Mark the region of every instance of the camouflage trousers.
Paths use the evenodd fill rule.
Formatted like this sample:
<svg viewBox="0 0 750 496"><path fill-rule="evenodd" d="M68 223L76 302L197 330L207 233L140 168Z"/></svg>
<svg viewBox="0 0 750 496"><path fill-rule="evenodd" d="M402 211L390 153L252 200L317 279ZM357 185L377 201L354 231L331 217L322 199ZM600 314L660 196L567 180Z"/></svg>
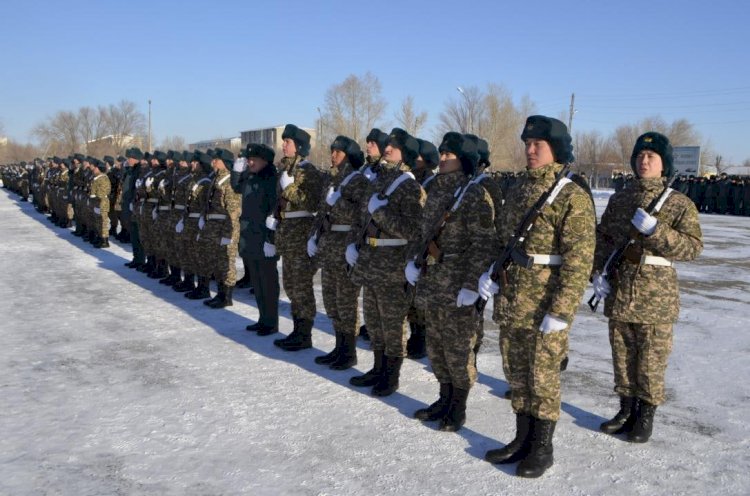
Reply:
<svg viewBox="0 0 750 496"><path fill-rule="evenodd" d="M503 360L503 370L512 392L512 407L515 413L526 413L540 419L556 421L559 419L561 402L560 381L560 363L568 352L569 329L544 334L536 329L500 328L500 348Z"/></svg>
<svg viewBox="0 0 750 496"><path fill-rule="evenodd" d="M197 247L200 262L197 273L202 276L214 277L217 283L235 287L236 281L236 259L238 252L238 235L229 238L229 244L222 244L224 230L214 221L208 221L201 232Z"/></svg>
<svg viewBox="0 0 750 496"><path fill-rule="evenodd" d="M360 287L352 282L348 275L345 265L339 263L339 267L323 267L321 272L323 301L327 315L332 323L334 331L356 336L359 334L358 313L358 299Z"/></svg>
<svg viewBox="0 0 750 496"><path fill-rule="evenodd" d="M107 238L109 236L108 232L109 228L109 209L108 205L103 205L99 208L99 212L97 215L96 211L93 211L93 228L95 233L99 236L103 238Z"/></svg>
<svg viewBox="0 0 750 496"><path fill-rule="evenodd" d="M665 374L672 347L672 324L642 324L622 322L610 319L609 324L609 337L612 351L615 385L614 391L620 396L637 397L654 405L661 405L665 399Z"/></svg>
<svg viewBox="0 0 750 496"><path fill-rule="evenodd" d="M476 341L476 328L479 317L474 306L457 307L432 307L429 312L425 312L426 322L426 342L428 355L433 372L440 383L452 383L454 387L469 390L477 380L477 372L474 362L474 345Z"/></svg>
<svg viewBox="0 0 750 496"><path fill-rule="evenodd" d="M406 316L412 300L405 290L402 277L395 277L393 281L383 280L376 286L371 286L366 288L363 295L364 316L371 341L371 348L375 351L384 351L387 356L396 357L406 357Z"/></svg>
<svg viewBox="0 0 750 496"><path fill-rule="evenodd" d="M316 266L307 254L306 245L288 247L281 255L283 276L282 281L283 289L289 298L293 317L308 320L314 320L317 311L313 287L313 277L317 270Z"/></svg>

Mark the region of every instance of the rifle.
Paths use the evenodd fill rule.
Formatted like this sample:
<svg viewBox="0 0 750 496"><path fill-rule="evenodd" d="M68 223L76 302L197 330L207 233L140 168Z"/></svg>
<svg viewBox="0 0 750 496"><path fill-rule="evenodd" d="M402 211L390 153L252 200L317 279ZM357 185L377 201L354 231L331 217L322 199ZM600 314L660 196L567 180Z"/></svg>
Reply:
<svg viewBox="0 0 750 496"><path fill-rule="evenodd" d="M565 185L571 182L573 173L569 171L570 164L565 164L562 169L557 175L552 187L543 193L527 213L515 230L500 256L496 259L490 276L493 281L503 286L508 285L507 272L513 264L529 269L533 266L534 259L522 252L522 246L533 228L535 223L546 207L552 203ZM475 304L477 311L482 314L488 301L480 297Z"/></svg>
<svg viewBox="0 0 750 496"><path fill-rule="evenodd" d="M330 214L334 206L328 204L326 200L324 210L316 217L315 222L311 231L311 235L317 243L319 241L323 231L329 229L331 223L329 219ZM355 170L344 178L338 188L339 191L344 186L349 183L354 176L361 174L359 171Z"/></svg>
<svg viewBox="0 0 750 496"><path fill-rule="evenodd" d="M627 240L613 251L608 258L602 270L601 274L607 282L611 281L615 272L619 266L628 249L635 245L638 235L631 235ZM660 210L667 198L673 191L671 187L676 178L676 174L668 178L667 183L664 189L658 197L654 198L645 211L650 215L652 215ZM601 300L595 293L589 300L588 304L592 311L595 312Z"/></svg>

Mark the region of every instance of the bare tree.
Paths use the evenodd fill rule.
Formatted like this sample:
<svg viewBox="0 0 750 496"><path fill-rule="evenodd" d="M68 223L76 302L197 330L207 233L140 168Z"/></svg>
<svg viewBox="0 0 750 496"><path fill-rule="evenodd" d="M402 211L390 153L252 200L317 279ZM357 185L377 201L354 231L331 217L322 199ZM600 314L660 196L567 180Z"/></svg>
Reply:
<svg viewBox="0 0 750 496"><path fill-rule="evenodd" d="M471 87L458 87L460 95L456 97L452 97L446 102L444 110L439 115L439 123L438 127L439 139L444 134L450 131L457 131L461 133L481 134L478 129L483 118L483 105L484 93L477 87L473 86Z"/></svg>
<svg viewBox="0 0 750 496"><path fill-rule="evenodd" d="M163 139L160 144L157 148L161 150L168 150L181 151L187 148L186 142L184 138L181 136L174 135L176 136L168 136Z"/></svg>
<svg viewBox="0 0 750 496"><path fill-rule="evenodd" d="M632 153L633 147L640 133L637 127L632 125L621 125L616 128L613 134L612 139L617 155L619 163L623 169L628 170L630 166L630 157Z"/></svg>
<svg viewBox="0 0 750 496"><path fill-rule="evenodd" d="M382 87L377 77L368 71L364 76L349 75L344 81L329 88L326 92L322 115L323 120L322 125L322 143L330 143L338 135L345 135L362 144L368 132L382 119L387 104L381 95Z"/></svg>
<svg viewBox="0 0 750 496"><path fill-rule="evenodd" d="M78 152L81 150L78 116L72 112L68 111L59 111L54 116L43 123L38 124L31 132L39 139L43 148L50 150L51 153L67 155Z"/></svg>
<svg viewBox="0 0 750 496"><path fill-rule="evenodd" d="M113 145L121 151L134 139L141 139L146 133L146 116L139 110L134 102L126 100L122 100L116 105L109 105L106 112L106 125L107 133L113 137Z"/></svg>
<svg viewBox="0 0 750 496"><path fill-rule="evenodd" d="M425 111L419 112L414 109L414 100L413 96L409 95L403 100L400 110L396 113L395 118L402 128L412 135L417 136L426 122L429 114Z"/></svg>

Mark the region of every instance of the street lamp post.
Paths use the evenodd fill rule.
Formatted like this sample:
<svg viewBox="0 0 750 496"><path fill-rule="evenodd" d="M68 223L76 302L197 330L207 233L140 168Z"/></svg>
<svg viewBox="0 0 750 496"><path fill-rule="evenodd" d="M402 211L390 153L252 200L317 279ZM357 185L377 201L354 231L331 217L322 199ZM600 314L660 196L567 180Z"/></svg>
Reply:
<svg viewBox="0 0 750 496"><path fill-rule="evenodd" d="M148 148L149 154L152 150L151 151L152 144L152 139L151 118L151 99L149 99L148 102Z"/></svg>
<svg viewBox="0 0 750 496"><path fill-rule="evenodd" d="M319 159L319 164L323 164L324 159L323 154L324 156L323 149L323 123L321 110L318 106L316 108L319 115L318 134L317 141L318 139Z"/></svg>
<svg viewBox="0 0 750 496"><path fill-rule="evenodd" d="M463 96L466 102L466 107L468 116L467 117L467 133L473 133L472 113L469 98L462 87L458 86L456 88L459 93Z"/></svg>

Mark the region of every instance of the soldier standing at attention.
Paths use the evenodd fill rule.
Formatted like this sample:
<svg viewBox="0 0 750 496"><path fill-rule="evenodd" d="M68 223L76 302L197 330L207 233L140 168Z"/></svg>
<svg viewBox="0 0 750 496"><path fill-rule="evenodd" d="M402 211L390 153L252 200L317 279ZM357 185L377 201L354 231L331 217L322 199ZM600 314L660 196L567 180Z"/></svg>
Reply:
<svg viewBox="0 0 750 496"><path fill-rule="evenodd" d="M354 218L361 210L369 180L358 170L364 162L364 157L358 144L353 140L344 136L337 136L331 145L331 170L332 180L326 195L324 207L318 212L315 224L307 245L307 253L322 269L322 288L324 305L336 336L336 345L330 353L315 358L316 363L327 365L334 370L345 370L357 364L356 341L359 329L358 322L358 297L361 286L354 283L349 277L345 256L348 238Z"/></svg>
<svg viewBox="0 0 750 496"><path fill-rule="evenodd" d="M94 246L97 248L109 248L108 235L108 227L110 203L109 197L111 190L110 178L101 170L106 167L105 163L93 158L91 164L94 176L91 183L90 196L88 197L92 200L93 224L93 236L95 239Z"/></svg>
<svg viewBox="0 0 750 496"><path fill-rule="evenodd" d="M593 283L596 296L605 300L604 314L609 318L609 334L614 366L615 392L620 396L620 409L614 418L601 424L601 431L611 434L627 433L628 441L639 443L647 442L651 435L656 407L665 401L664 377L672 344L672 331L679 312L679 287L673 261L691 261L701 253L703 245L697 209L692 201L681 193L665 189L665 179L673 174L672 146L666 137L656 132L647 132L637 139L631 157L631 166L637 178L630 186L612 196L597 228L597 241ZM611 253L630 239L636 241L626 249L622 262L612 277L606 278L599 274ZM657 212L648 213L649 206L658 200L662 193L669 194Z"/></svg>
<svg viewBox="0 0 750 496"><path fill-rule="evenodd" d="M181 256L181 262L186 273L185 278L187 291L184 296L189 299L204 299L210 296L209 286L210 276L205 274L205 264L201 258L200 245L200 234L206 223L204 213L207 208L213 177L212 158L209 154L196 150L192 158L191 165L193 172L193 176L190 180L189 195L186 201L186 208L182 226L176 227L176 232L180 233L182 245ZM197 275L197 286L193 286L193 277Z"/></svg>
<svg viewBox="0 0 750 496"><path fill-rule="evenodd" d="M139 213L142 205L140 194L142 179L141 177L147 167L141 163L144 156L142 152L139 148L126 149L126 158L131 169L126 182L123 187L124 192L123 196L124 210L128 210L124 218L130 234L129 238L132 246L133 260L125 264L128 268L135 268L142 267L145 263L145 254L140 239L140 231L139 229L140 217Z"/></svg>
<svg viewBox="0 0 750 496"><path fill-rule="evenodd" d="M513 264L506 271L507 280L501 288L492 280L488 271L480 277L478 290L483 299L500 292L495 299L493 319L499 324L504 373L512 391L512 408L516 415L516 438L503 448L488 451L484 458L492 463L511 463L520 461L516 473L523 477L540 477L553 463L553 433L560 414L560 363L567 354L569 330L591 274L595 242L595 215L592 201L585 189L568 178L552 203L546 206L521 246L517 247L517 257L533 257L532 265L528 268ZM499 241L502 248L508 243L517 227L530 209L546 191L551 191L564 164L573 162L571 138L565 125L557 119L537 115L528 117L521 138L525 144L527 165L526 172L508 192L501 214Z"/></svg>
<svg viewBox="0 0 750 496"><path fill-rule="evenodd" d="M248 144L245 154L246 159L235 161L231 175L231 184L235 191L242 195L242 215L240 219L240 254L245 264L248 280L253 288L259 315L258 322L246 326L246 330L255 331L262 337L278 332L279 277L277 267L278 255L266 256L263 245L270 242L272 233L266 226L265 221L268 216L272 215L277 203L276 178L276 169L273 164L275 153L269 146L262 144Z"/></svg>
<svg viewBox="0 0 750 496"><path fill-rule="evenodd" d="M323 175L312 163L305 159L310 151L310 135L305 131L289 123L282 133L282 152L284 156L279 165L277 204L274 214L267 218L267 227L274 231L274 243L264 243L264 252L269 259L278 253L282 258L283 287L290 300L294 327L292 333L285 338L275 340L273 344L287 351L297 351L312 347L312 330L316 309L313 287L313 277L317 269L314 263L307 255L307 242L314 220L315 213L319 207L322 187Z"/></svg>
<svg viewBox="0 0 750 496"><path fill-rule="evenodd" d="M419 260L419 266L412 260L406 265L405 274L408 283L416 286L415 307L424 311L427 333L427 351L433 371L440 385L439 399L429 407L415 411L415 418L427 421L440 420L439 430L453 432L459 430L464 423L468 394L477 377L474 354L479 318L475 305L478 295L475 282L489 263L495 242L494 213L491 198L482 186L470 181L475 173L479 158L476 143L456 132L448 132L444 137L439 149L440 154L439 171L430 184L422 219L421 238L417 250L427 246L429 255L426 260ZM436 231L444 219L444 226Z"/></svg>
<svg viewBox="0 0 750 496"><path fill-rule="evenodd" d="M387 396L398 390L400 370L406 353L405 319L411 302L407 292L403 269L409 243L415 243L418 239L425 193L410 171L419 155L419 143L402 129L394 128L391 132L388 145L376 179L370 184L366 192L362 210L355 218L345 256L348 264L352 267L351 276L353 283L364 286L364 310L374 356L374 367L364 374L350 378L351 385L361 387L372 386L372 394L376 396Z"/></svg>

